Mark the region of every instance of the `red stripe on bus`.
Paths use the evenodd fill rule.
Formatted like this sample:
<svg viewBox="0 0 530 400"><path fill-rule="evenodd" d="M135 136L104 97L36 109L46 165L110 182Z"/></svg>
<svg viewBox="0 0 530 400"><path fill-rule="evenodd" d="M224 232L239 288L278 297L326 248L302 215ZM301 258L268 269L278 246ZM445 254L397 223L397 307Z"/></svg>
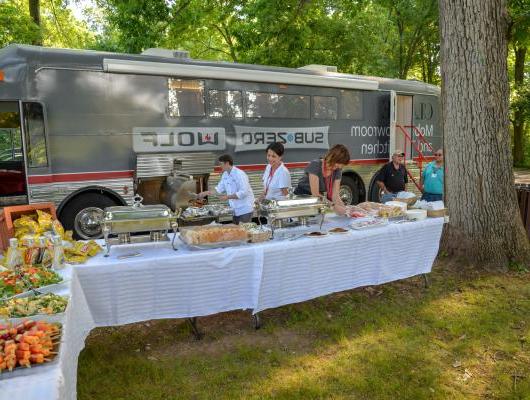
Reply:
<svg viewBox="0 0 530 400"><path fill-rule="evenodd" d="M364 159L350 160L349 165L369 165L386 163L390 159L385 158L383 159ZM268 164L251 164L249 165L237 165L237 168L247 171L257 171L264 170ZM305 168L310 162L293 162L291 163L284 163L286 167L291 169L298 168ZM217 166L214 168L214 172L219 173L221 172L221 168Z"/></svg>
<svg viewBox="0 0 530 400"><path fill-rule="evenodd" d="M39 184L63 182L88 181L93 180L102 180L126 178L132 178L135 172L131 170L129 171L116 171L96 172L74 173L58 174L44 175L28 176L28 184Z"/></svg>

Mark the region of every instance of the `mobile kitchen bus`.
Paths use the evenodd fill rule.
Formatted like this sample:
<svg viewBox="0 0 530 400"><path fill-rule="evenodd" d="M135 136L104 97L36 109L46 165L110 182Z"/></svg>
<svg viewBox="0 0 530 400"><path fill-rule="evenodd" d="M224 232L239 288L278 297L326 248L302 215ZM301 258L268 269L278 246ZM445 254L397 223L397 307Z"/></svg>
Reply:
<svg viewBox="0 0 530 400"><path fill-rule="evenodd" d="M140 55L133 55L12 45L0 50L0 206L51 201L57 205L58 216L65 226L81 238L97 237L101 234L97 221L103 207L130 204L135 193L142 195L147 203L159 203L161 187L177 161L184 172L194 176L199 190L216 183L220 175L214 171L215 159L222 153L232 153L237 165L248 173L257 193L261 192L261 177L266 161L264 150L269 142L280 141L286 145L285 163L291 171L294 185L309 161L323 155L330 146L341 142L349 148L353 160L343 173L341 196L348 203L379 199L379 194L374 175L395 149L406 152L409 169L417 178L418 168L442 143L440 124L439 88L420 82L339 74L329 67L315 65L296 69L193 60L185 52L151 49Z"/></svg>

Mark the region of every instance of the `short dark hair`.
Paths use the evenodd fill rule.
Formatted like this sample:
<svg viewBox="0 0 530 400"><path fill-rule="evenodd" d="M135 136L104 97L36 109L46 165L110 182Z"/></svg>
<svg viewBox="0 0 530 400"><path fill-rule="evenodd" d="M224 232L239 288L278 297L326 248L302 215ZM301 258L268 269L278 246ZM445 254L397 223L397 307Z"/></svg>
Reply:
<svg viewBox="0 0 530 400"><path fill-rule="evenodd" d="M282 143L278 142L273 142L268 145L266 149L266 152L268 152L268 150L271 150L279 156L281 157L284 153L284 147Z"/></svg>
<svg viewBox="0 0 530 400"><path fill-rule="evenodd" d="M219 162L223 163L228 162L232 167L234 163L233 161L233 158L228 154L222 154L218 159Z"/></svg>

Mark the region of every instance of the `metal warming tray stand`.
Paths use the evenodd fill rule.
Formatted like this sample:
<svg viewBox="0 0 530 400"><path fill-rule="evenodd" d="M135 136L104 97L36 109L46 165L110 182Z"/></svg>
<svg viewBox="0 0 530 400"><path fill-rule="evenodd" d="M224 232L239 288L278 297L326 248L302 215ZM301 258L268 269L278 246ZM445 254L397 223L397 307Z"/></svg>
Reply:
<svg viewBox="0 0 530 400"><path fill-rule="evenodd" d="M266 217L270 226L274 228L281 228L287 225L291 219L296 219L299 225L308 225L308 220L312 217L319 215L323 218L326 211L329 207L329 202L318 197L306 196L292 196L282 200L266 200L259 204L258 212L260 216Z"/></svg>
<svg viewBox="0 0 530 400"><path fill-rule="evenodd" d="M132 206L118 206L105 208L103 219L101 223L106 246L106 251L105 256L109 256L111 245L119 244L165 241L169 240L167 235L168 231L176 232L178 227L177 220L178 216L172 212L170 208L164 205L142 205L140 201L144 200L139 196L135 196L134 203ZM172 243L173 250L177 250L174 243L175 234ZM131 236L132 233L144 233L144 235L139 235ZM111 238L110 235L117 235L117 238Z"/></svg>

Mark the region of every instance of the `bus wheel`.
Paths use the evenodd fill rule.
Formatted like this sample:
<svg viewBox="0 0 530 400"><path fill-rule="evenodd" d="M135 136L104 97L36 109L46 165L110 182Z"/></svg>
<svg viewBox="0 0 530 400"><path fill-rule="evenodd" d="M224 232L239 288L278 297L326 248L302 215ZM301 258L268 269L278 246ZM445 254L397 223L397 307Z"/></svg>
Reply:
<svg viewBox="0 0 530 400"><path fill-rule="evenodd" d="M343 176L341 180L341 184L339 192L339 196L345 205L358 204L359 202L359 191L357 183L355 179L349 176Z"/></svg>
<svg viewBox="0 0 530 400"><path fill-rule="evenodd" d="M94 239L102 237L102 232L99 224L103 216L103 209L107 207L119 205L114 200L100 193L87 193L76 196L67 203L60 216L66 230L72 230L75 239Z"/></svg>
<svg viewBox="0 0 530 400"><path fill-rule="evenodd" d="M378 204L381 200L382 194L383 193L379 186L374 182L373 182L370 192L369 201L374 202L378 202Z"/></svg>

